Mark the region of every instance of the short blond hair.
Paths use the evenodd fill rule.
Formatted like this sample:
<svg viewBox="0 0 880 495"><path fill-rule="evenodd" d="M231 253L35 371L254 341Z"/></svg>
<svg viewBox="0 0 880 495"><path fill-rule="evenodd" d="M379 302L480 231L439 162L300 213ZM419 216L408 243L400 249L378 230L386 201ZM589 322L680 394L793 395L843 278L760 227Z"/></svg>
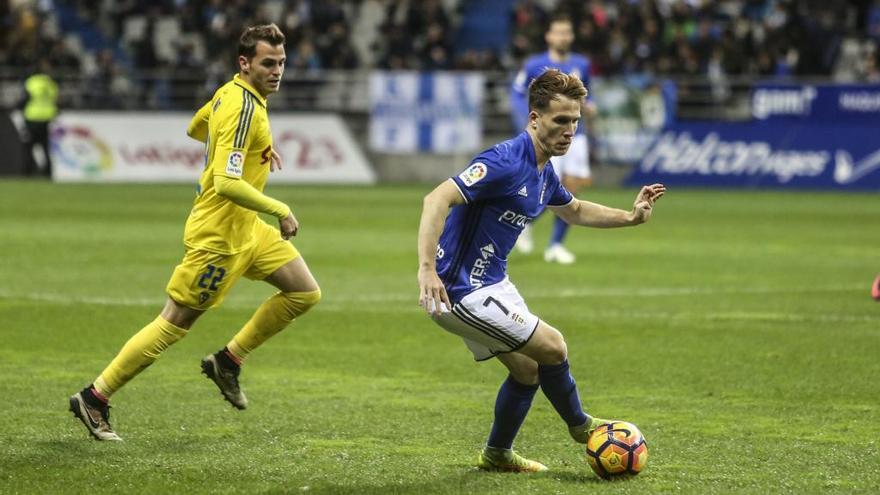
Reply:
<svg viewBox="0 0 880 495"><path fill-rule="evenodd" d="M559 94L575 100L581 100L587 96L587 90L579 78L572 74L567 74L557 69L548 69L530 83L528 90L528 107L530 111L533 110L544 111L548 109L551 100L558 99Z"/></svg>

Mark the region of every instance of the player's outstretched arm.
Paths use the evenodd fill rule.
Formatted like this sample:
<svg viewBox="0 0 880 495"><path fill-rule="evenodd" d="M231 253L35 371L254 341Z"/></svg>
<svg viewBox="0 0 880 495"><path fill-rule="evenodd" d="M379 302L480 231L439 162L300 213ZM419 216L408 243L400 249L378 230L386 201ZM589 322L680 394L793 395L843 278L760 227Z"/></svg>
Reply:
<svg viewBox="0 0 880 495"><path fill-rule="evenodd" d="M637 225L648 221L652 213L655 202L664 195L666 188L661 184L654 184L649 186L643 186L636 197L632 211L626 211L582 200L575 200L565 206L559 207L552 207L554 212L565 221L570 224L601 228L610 228Z"/></svg>
<svg viewBox="0 0 880 495"><path fill-rule="evenodd" d="M427 311L439 315L441 302L451 309L451 305L445 288L436 271L436 250L446 217L450 207L464 203L464 199L452 181L448 179L438 186L424 198L418 236L418 247L419 267L418 271L419 293L419 304Z"/></svg>

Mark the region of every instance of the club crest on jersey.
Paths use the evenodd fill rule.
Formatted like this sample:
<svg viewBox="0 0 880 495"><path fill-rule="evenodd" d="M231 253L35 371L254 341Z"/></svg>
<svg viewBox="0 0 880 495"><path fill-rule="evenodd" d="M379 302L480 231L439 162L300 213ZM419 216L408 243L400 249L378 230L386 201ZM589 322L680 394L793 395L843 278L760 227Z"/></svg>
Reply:
<svg viewBox="0 0 880 495"><path fill-rule="evenodd" d="M486 176L488 170L486 165L477 161L471 165L463 172L458 176L466 186L471 186L478 182Z"/></svg>
<svg viewBox="0 0 880 495"><path fill-rule="evenodd" d="M243 172L244 154L240 151L232 151L228 157L226 170L226 174L230 176L241 177Z"/></svg>

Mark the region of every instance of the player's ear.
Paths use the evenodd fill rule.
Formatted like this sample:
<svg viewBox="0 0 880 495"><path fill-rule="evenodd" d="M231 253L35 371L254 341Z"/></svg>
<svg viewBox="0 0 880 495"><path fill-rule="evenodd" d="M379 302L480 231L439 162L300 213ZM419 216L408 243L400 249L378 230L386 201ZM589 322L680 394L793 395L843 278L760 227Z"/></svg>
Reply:
<svg viewBox="0 0 880 495"><path fill-rule="evenodd" d="M537 127L537 122L539 118L538 114L535 110L531 110L528 115L528 126L532 127L534 129L538 128Z"/></svg>
<svg viewBox="0 0 880 495"><path fill-rule="evenodd" d="M246 74L249 72L249 60L244 55L240 55L238 59L240 70Z"/></svg>

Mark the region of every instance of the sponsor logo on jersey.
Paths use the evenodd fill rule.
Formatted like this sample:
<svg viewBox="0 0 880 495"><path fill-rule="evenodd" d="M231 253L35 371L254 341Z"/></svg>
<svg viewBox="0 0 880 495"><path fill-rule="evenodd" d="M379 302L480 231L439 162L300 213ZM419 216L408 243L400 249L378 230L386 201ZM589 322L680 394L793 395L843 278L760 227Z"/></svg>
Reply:
<svg viewBox="0 0 880 495"><path fill-rule="evenodd" d="M523 214L519 214L510 210L506 210L498 219L499 222L510 224L510 225L523 228L533 219Z"/></svg>
<svg viewBox="0 0 880 495"><path fill-rule="evenodd" d="M495 255L494 245L488 244L480 248L480 253L481 257L475 259L469 275L469 284L475 289L479 288L483 286L483 277L491 264L491 260Z"/></svg>
<svg viewBox="0 0 880 495"><path fill-rule="evenodd" d="M228 157L226 170L226 174L230 176L241 177L243 172L244 154L240 151L232 151Z"/></svg>
<svg viewBox="0 0 880 495"><path fill-rule="evenodd" d="M525 185L518 191L518 195L524 197L528 197L528 194L526 186Z"/></svg>
<svg viewBox="0 0 880 495"><path fill-rule="evenodd" d="M471 165L463 172L459 176L459 177L465 185L469 187L483 179L487 174L488 169L486 165L477 161Z"/></svg>

